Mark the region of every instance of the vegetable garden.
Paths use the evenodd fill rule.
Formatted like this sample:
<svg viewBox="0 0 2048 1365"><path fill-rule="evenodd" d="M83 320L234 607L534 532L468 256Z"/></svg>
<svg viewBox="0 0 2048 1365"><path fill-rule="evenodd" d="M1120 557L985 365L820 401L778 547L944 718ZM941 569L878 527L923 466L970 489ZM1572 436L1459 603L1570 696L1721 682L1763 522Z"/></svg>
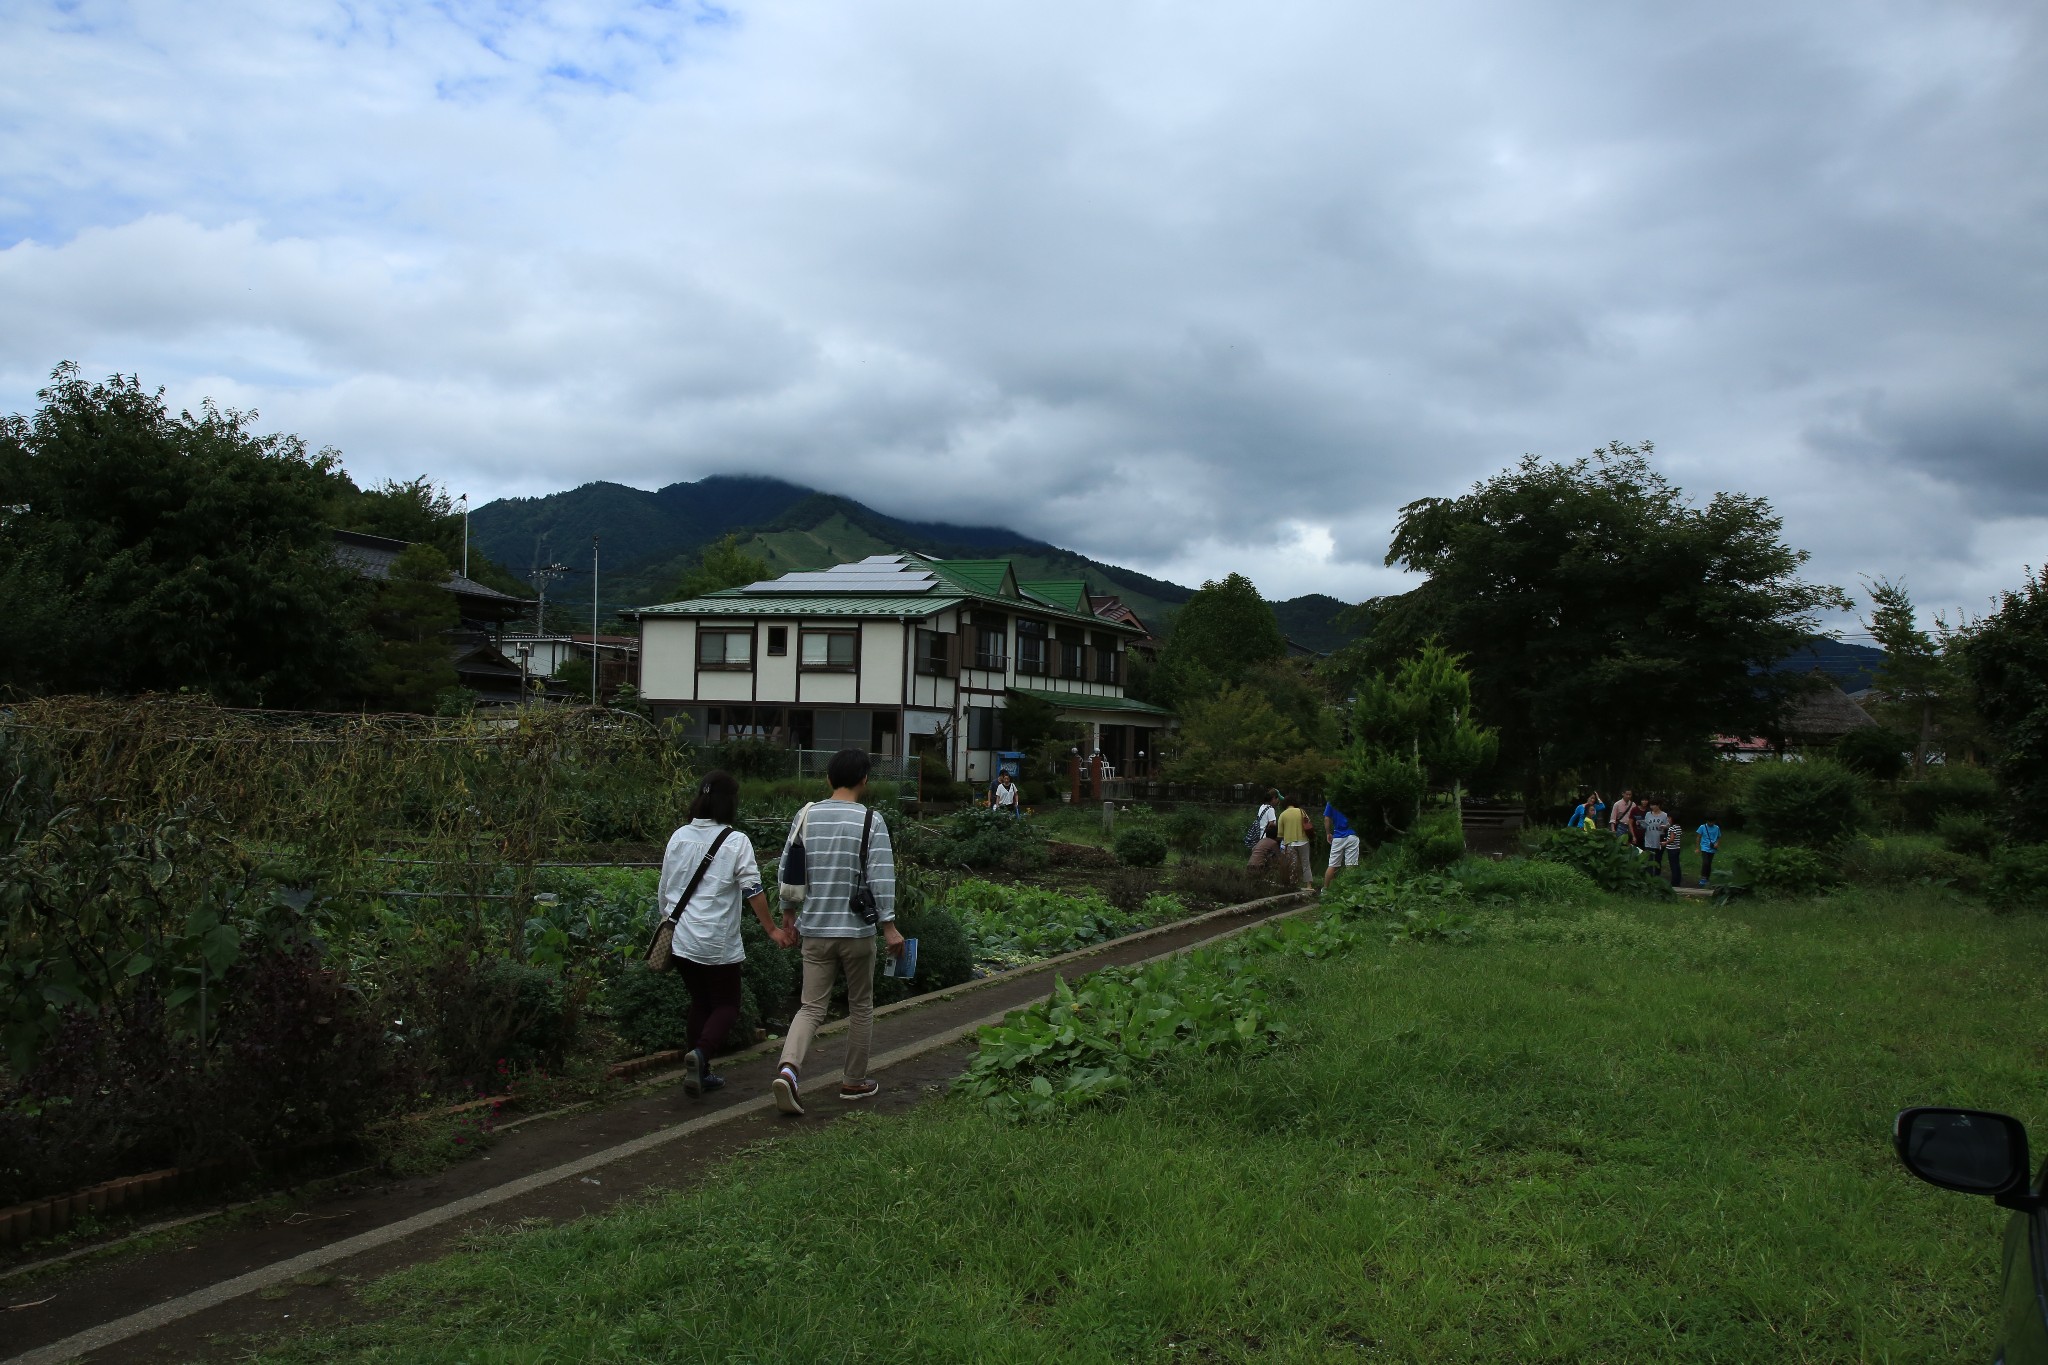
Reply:
<svg viewBox="0 0 2048 1365"><path fill-rule="evenodd" d="M555 1099L601 1092L610 1063L681 1046L687 998L678 978L636 964L651 920L659 854L699 771L724 756L696 752L669 729L620 713L555 709L452 718L239 712L170 698L122 702L66 698L25 703L0 716L0 1046L0 1206L135 1172L205 1162L246 1170L311 1152L369 1150L396 1167L420 1159L418 1127L396 1119L507 1092ZM1256 893L1224 870L1188 862L1173 893L1157 871L1120 867L1107 853L1048 841L1041 829L971 811L927 821L898 820L899 923L922 943L918 981L877 980L882 1003L1043 958ZM799 964L741 917L748 948L741 1037L781 1029L794 1004ZM741 823L769 860L804 793L780 781L750 790ZM1069 883L1059 888L1010 884L1018 877Z"/></svg>

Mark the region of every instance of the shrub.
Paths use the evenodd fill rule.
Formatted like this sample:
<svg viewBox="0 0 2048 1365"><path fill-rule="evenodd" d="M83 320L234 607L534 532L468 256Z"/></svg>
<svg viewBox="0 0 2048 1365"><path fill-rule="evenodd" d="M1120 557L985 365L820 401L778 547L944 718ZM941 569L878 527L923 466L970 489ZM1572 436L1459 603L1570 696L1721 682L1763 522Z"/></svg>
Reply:
<svg viewBox="0 0 2048 1365"><path fill-rule="evenodd" d="M606 999L613 1029L636 1056L687 1046L687 1017L689 994L678 971L656 972L637 962L620 973L609 989Z"/></svg>
<svg viewBox="0 0 2048 1365"><path fill-rule="evenodd" d="M741 931L745 958L742 968L742 1010L735 1037L751 1040L756 1028L766 1028L772 1023L785 1023L791 1017L801 986L801 956L798 950L778 948L767 936L749 909L741 914ZM899 873L899 914L902 908L903 882Z"/></svg>
<svg viewBox="0 0 2048 1365"><path fill-rule="evenodd" d="M1955 853L1924 836L1898 835L1886 837L1866 837L1852 841L1842 849L1841 871L1848 881L1860 885L1892 887L1916 884L1947 884L1974 891L1983 885L1986 869L1982 861Z"/></svg>
<svg viewBox="0 0 2048 1365"><path fill-rule="evenodd" d="M1183 862L1174 870L1173 889L1183 896L1220 905L1237 905L1275 895L1290 888L1277 870L1255 872L1242 865L1224 865L1202 862Z"/></svg>
<svg viewBox="0 0 2048 1365"><path fill-rule="evenodd" d="M1987 896L1994 904L2007 908L2048 908L2048 845L2013 845L2000 850L1992 858L1985 888Z"/></svg>
<svg viewBox="0 0 2048 1365"><path fill-rule="evenodd" d="M1834 747L1834 756L1837 761L1875 781L1888 782L1903 778L1910 765L1909 752L1913 747L1912 741L1888 727L1876 725L1857 728L1844 735Z"/></svg>
<svg viewBox="0 0 2048 1365"><path fill-rule="evenodd" d="M1934 827L1936 834L1947 849L1961 855L1983 859L1989 859L2004 842L2002 834L1987 814L1974 811L1953 811L1939 816Z"/></svg>
<svg viewBox="0 0 2048 1365"><path fill-rule="evenodd" d="M960 919L943 905L920 905L910 909L899 905L896 923L904 937L918 939L918 959L915 977L908 982L881 974L889 956L885 945L877 943L875 997L877 1004L891 1003L905 997L962 984L974 976L974 956L972 943Z"/></svg>
<svg viewBox="0 0 2048 1365"><path fill-rule="evenodd" d="M1115 908L1130 914L1140 913L1149 898L1153 896L1157 885L1156 874L1146 868L1120 867L1105 880L1103 887L1105 897Z"/></svg>
<svg viewBox="0 0 2048 1365"><path fill-rule="evenodd" d="M1428 873L1439 872L1454 866L1465 857L1466 849L1460 816L1454 812L1433 812L1404 834L1399 842L1404 861L1417 872Z"/></svg>
<svg viewBox="0 0 2048 1365"><path fill-rule="evenodd" d="M1839 842L1869 825L1867 782L1860 773L1831 760L1819 759L1810 761L1760 764L1752 775L1742 804L1747 829L1771 845L1822 848Z"/></svg>
<svg viewBox="0 0 2048 1365"><path fill-rule="evenodd" d="M1500 898L1524 904L1560 904L1591 900L1600 893L1600 887L1577 867L1558 862L1515 857L1497 861L1468 858L1449 871L1473 899Z"/></svg>
<svg viewBox="0 0 2048 1365"><path fill-rule="evenodd" d="M1114 846L1118 861L1128 867L1159 867L1165 863L1168 851L1166 839L1150 828L1136 827L1124 830L1115 837Z"/></svg>
<svg viewBox="0 0 2048 1365"><path fill-rule="evenodd" d="M1573 868L1605 892L1652 896L1669 894L1669 887L1646 857L1616 837L1555 828L1544 833L1535 843L1529 856L1538 861L1554 863Z"/></svg>
<svg viewBox="0 0 2048 1365"><path fill-rule="evenodd" d="M1023 871L1043 866L1048 859L1045 836L1032 822L975 806L952 814L943 824L938 842L918 849L934 865L975 869Z"/></svg>
<svg viewBox="0 0 2048 1365"><path fill-rule="evenodd" d="M1900 791L1901 811L1908 828L1923 831L1936 829L1941 818L1948 814L1984 813L1999 806L1999 790L1996 778L1986 769L1960 764L1930 766L1919 780L1906 783Z"/></svg>
<svg viewBox="0 0 2048 1365"><path fill-rule="evenodd" d="M1737 867L1753 889L1766 894L1790 897L1816 896L1841 880L1838 872L1824 857L1809 849L1794 847L1778 847L1745 852L1738 858Z"/></svg>

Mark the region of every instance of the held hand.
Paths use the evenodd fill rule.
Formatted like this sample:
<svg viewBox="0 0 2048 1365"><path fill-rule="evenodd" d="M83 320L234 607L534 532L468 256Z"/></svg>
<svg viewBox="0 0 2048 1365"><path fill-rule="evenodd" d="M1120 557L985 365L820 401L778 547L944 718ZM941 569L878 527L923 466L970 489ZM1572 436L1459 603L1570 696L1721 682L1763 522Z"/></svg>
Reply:
<svg viewBox="0 0 2048 1365"><path fill-rule="evenodd" d="M785 949L794 947L799 939L796 933L792 928L778 928L770 932L771 939L779 947Z"/></svg>
<svg viewBox="0 0 2048 1365"><path fill-rule="evenodd" d="M893 921L883 923L884 938L887 951L893 956L900 957L905 949L905 938L896 927Z"/></svg>

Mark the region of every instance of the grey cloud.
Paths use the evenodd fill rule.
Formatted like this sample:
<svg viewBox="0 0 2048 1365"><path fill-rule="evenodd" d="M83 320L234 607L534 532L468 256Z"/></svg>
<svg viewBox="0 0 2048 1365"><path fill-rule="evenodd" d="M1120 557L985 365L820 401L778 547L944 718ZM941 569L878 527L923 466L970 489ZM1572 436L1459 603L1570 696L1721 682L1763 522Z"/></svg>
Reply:
<svg viewBox="0 0 2048 1365"><path fill-rule="evenodd" d="M1832 581L1908 565L1926 581L1974 593L2015 543L1974 523L2048 513L2039 356L2048 337L2041 12L1994 2L1674 8L1481 0L1398 12L1285 2L1259 12L881 3L852 10L737 7L728 17L591 2L529 11L380 4L297 30L251 3L168 19L147 9L78 37L23 9L0 20L24 78L0 102L0 394L19 408L54 359L146 371L189 402L202 384L344 451L365 475L435 471L475 492L537 493L599 476L648 485L724 470L779 473L912 515L1007 523L1102 557L1199 578L1247 565L1271 591L1386 591L1385 537L1402 502L1457 491L1529 451L1570 457L1610 437L1653 436L1695 493L1730 486L1773 496ZM1842 479L1876 467L1897 472L1842 516ZM1894 529L1934 509L1951 520L1906 547Z"/></svg>

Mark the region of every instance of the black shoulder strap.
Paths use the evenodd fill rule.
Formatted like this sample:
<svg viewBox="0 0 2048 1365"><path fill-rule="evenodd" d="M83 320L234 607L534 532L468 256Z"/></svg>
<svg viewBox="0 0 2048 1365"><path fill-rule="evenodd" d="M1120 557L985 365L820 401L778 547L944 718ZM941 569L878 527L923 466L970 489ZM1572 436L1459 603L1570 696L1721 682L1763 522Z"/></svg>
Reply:
<svg viewBox="0 0 2048 1365"><path fill-rule="evenodd" d="M710 864L724 842L735 831L729 826L720 831L710 845L688 883L665 918L673 920L679 918L682 908L686 906L701 882Z"/></svg>
<svg viewBox="0 0 2048 1365"><path fill-rule="evenodd" d="M871 832L874 815L872 809L865 809L863 829L858 859L857 885L865 886L867 880L866 865L869 851Z"/></svg>

